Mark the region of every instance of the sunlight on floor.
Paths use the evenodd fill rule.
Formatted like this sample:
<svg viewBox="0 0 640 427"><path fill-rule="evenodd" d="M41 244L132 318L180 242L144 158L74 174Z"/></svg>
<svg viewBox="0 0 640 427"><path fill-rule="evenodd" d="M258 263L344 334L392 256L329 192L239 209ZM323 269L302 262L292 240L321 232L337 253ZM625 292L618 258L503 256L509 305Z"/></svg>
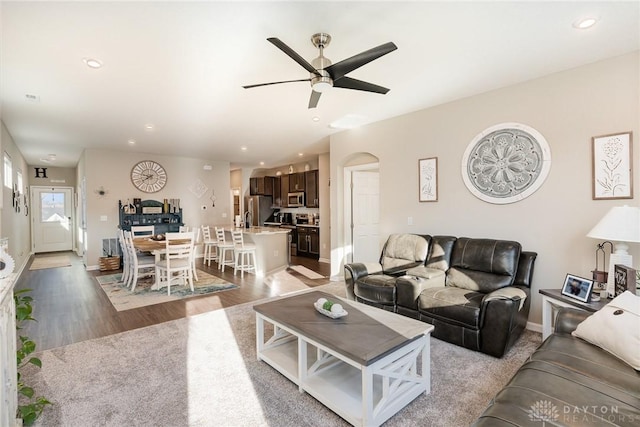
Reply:
<svg viewBox="0 0 640 427"><path fill-rule="evenodd" d="M273 295L283 295L309 288L306 284L297 278L283 270L264 278L263 283L271 289Z"/></svg>
<svg viewBox="0 0 640 427"><path fill-rule="evenodd" d="M188 425L211 425L214 421L223 419L227 425L247 425L247 421L264 420L261 402L253 386L253 379L245 367L239 345L251 345L255 346L255 342L238 343L237 339L241 339L240 329L246 329L250 325L231 325L224 311L220 310L200 316L189 317L186 369L188 389ZM255 420L236 419L242 414L251 413ZM201 404L207 402L206 407Z"/></svg>

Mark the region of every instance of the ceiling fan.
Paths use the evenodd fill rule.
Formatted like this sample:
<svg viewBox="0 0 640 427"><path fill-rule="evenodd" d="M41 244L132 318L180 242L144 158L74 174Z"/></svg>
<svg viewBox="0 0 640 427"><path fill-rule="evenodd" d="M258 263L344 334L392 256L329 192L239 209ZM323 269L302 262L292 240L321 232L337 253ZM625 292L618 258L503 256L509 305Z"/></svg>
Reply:
<svg viewBox="0 0 640 427"><path fill-rule="evenodd" d="M257 84L242 86L246 89L263 86L286 83L307 81L311 83L312 90L309 102L308 108L315 108L320 98L321 93L328 88L333 87L385 94L390 90L387 88L345 76L350 72L372 61L397 49L395 43L389 42L373 48L334 64L323 55L323 51L331 41L331 35L324 33L316 33L311 38L313 45L319 49L319 56L310 63L279 39L274 37L266 39L307 70L310 74L310 78Z"/></svg>

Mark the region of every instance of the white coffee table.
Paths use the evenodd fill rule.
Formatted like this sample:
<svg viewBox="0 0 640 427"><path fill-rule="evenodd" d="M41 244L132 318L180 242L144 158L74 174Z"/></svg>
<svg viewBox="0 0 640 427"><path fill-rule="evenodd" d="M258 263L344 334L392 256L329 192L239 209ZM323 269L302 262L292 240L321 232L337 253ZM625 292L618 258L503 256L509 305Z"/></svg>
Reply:
<svg viewBox="0 0 640 427"><path fill-rule="evenodd" d="M430 335L434 327L426 323L352 301L344 300L329 294L314 291L254 306L256 314L257 357L277 370L298 386L300 391L308 393L351 424L359 426L378 426L388 419L421 394L430 392ZM340 302L349 314L341 319L332 319L317 312L312 305L320 297Z"/></svg>

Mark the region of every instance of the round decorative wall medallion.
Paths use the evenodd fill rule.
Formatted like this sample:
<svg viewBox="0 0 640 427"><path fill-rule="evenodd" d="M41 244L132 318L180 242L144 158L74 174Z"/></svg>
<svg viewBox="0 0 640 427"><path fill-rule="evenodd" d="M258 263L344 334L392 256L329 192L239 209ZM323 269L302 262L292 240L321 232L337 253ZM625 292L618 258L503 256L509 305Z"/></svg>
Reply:
<svg viewBox="0 0 640 427"><path fill-rule="evenodd" d="M476 136L469 144L464 154L461 167L463 180L469 191L481 200L496 204L506 204L519 201L531 195L542 185L550 170L551 164L551 153L549 145L543 135L531 127L517 123L503 123L486 129Z"/></svg>

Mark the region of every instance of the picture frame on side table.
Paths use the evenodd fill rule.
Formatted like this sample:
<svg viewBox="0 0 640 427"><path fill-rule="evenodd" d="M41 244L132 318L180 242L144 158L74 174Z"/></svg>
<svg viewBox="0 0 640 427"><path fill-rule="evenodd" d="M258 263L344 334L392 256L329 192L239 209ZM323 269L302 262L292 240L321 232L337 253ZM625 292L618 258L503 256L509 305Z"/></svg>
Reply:
<svg viewBox="0 0 640 427"><path fill-rule="evenodd" d="M613 297L616 297L624 292L628 290L635 294L636 288L636 269L620 264L614 264L614 271L615 274L614 279L614 293Z"/></svg>
<svg viewBox="0 0 640 427"><path fill-rule="evenodd" d="M633 173L632 150L632 132L621 133L598 136L592 138L592 161L593 171L592 194L592 200L633 199Z"/></svg>
<svg viewBox="0 0 640 427"><path fill-rule="evenodd" d="M591 294L594 284L593 280L588 279L570 274L567 274L561 291L562 295L572 298L585 303L589 302Z"/></svg>
<svg viewBox="0 0 640 427"><path fill-rule="evenodd" d="M438 201L438 190L437 161L437 157L432 157L419 160L419 202L434 202Z"/></svg>

